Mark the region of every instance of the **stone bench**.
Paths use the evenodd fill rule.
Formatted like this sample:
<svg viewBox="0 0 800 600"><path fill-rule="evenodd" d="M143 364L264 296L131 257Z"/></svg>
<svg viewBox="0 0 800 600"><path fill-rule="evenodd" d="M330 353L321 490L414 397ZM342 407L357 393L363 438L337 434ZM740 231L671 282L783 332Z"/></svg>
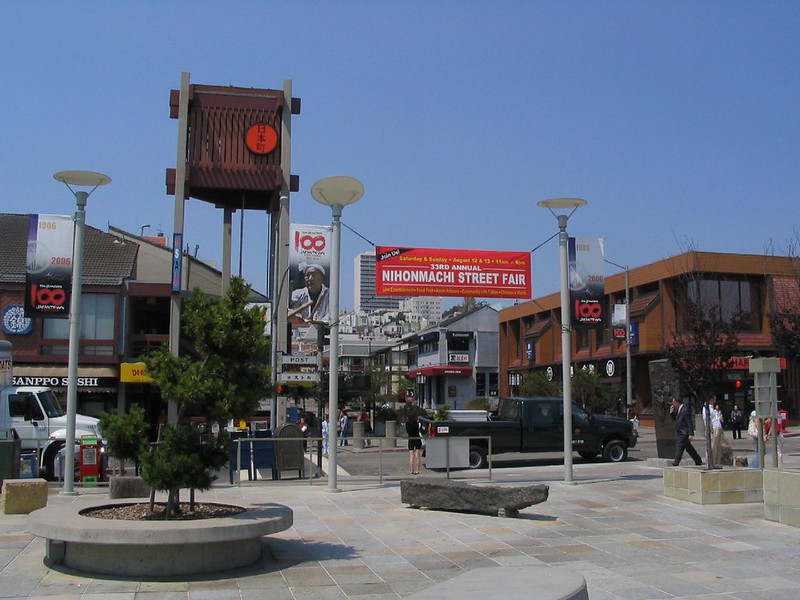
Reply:
<svg viewBox="0 0 800 600"><path fill-rule="evenodd" d="M46 540L45 565L62 565L83 572L119 576L162 576L187 575L227 570L247 565L261 558L262 536L286 530L293 525L293 511L284 505L268 503L245 506L246 511L232 516L192 520L118 520L95 518L81 514L86 509L109 505L107 500L86 500L80 498L68 504L56 503L33 512L28 518L28 532Z"/></svg>
<svg viewBox="0 0 800 600"><path fill-rule="evenodd" d="M416 508L484 513L502 516L516 516L520 509L546 501L549 493L549 486L542 484L536 484L523 486L477 485L446 479L421 478L401 481L401 502Z"/></svg>
<svg viewBox="0 0 800 600"><path fill-rule="evenodd" d="M477 568L436 584L424 590L408 596L408 600L440 600L444 598L457 598L461 600L484 599L494 597L499 593L505 598L534 598L538 600L589 600L585 579L580 574L563 568L544 565L529 565L525 566L502 566Z"/></svg>
<svg viewBox="0 0 800 600"><path fill-rule="evenodd" d="M48 486L46 480L42 479L5 479L2 484L2 512L6 514L28 514L47 505L48 493Z"/></svg>

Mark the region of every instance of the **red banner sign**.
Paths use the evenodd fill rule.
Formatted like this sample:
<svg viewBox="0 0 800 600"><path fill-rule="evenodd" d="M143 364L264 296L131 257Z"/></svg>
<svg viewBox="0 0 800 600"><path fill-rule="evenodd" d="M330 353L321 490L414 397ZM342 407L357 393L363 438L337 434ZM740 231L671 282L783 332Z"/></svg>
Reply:
<svg viewBox="0 0 800 600"><path fill-rule="evenodd" d="M530 252L414 248L379 246L376 250L376 294L380 296L441 296L530 299L532 293Z"/></svg>

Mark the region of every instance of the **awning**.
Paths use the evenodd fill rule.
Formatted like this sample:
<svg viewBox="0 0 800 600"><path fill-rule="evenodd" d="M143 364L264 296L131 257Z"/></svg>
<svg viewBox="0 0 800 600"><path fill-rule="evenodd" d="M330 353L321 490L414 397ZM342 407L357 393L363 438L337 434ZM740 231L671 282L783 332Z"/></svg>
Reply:
<svg viewBox="0 0 800 600"><path fill-rule="evenodd" d="M411 379L415 379L418 375L431 376L444 376L463 377L470 376L472 372L472 366L439 365L434 365L411 370L405 375Z"/></svg>

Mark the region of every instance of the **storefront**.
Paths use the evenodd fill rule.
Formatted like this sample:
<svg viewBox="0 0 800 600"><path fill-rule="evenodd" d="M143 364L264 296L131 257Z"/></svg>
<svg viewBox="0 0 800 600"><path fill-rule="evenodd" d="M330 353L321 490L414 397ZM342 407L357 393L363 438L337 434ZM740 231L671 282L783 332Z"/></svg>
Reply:
<svg viewBox="0 0 800 600"><path fill-rule="evenodd" d="M119 381L118 367L114 366L79 366L77 374L77 412L85 415L98 417L103 411L111 411L116 410ZM13 385L18 386L49 387L55 391L63 408L66 409L66 401L68 381L68 367L60 366L14 364Z"/></svg>

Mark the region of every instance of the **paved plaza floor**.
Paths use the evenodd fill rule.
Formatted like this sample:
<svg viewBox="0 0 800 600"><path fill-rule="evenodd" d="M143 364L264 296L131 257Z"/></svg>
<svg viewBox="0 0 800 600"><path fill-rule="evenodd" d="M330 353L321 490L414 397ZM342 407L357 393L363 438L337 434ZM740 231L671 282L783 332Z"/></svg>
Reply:
<svg viewBox="0 0 800 600"><path fill-rule="evenodd" d="M278 502L294 510L294 527L263 539L263 558L253 566L234 571L189 578L149 579L120 579L48 568L42 563L46 543L26 532L26 515L0 515L0 598L112 600L305 600L352 599L375 600L404 598L473 568L504 565L551 565L579 573L587 580L590 600L638 600L668 598L700 600L740 600L791 599L800 597L800 530L764 520L762 504L701 506L664 497L661 469L643 460L620 464L584 463L573 465L574 483L565 483L562 464L497 470L494 482L543 483L550 485L548 501L523 510L514 518L410 509L400 502L400 477L338 477L338 492L330 491L325 480L264 482L230 485L225 481L199 497L220 502ZM72 498L51 493L49 503L82 502L108 492L97 488ZM497 579L498 596L503 597L503 580Z"/></svg>

